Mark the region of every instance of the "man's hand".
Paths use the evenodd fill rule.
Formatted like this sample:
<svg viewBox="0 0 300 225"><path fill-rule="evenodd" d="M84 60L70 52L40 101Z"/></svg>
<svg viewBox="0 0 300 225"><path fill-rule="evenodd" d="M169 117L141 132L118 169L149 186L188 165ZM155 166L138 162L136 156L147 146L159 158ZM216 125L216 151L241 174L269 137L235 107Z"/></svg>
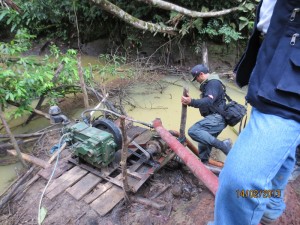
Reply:
<svg viewBox="0 0 300 225"><path fill-rule="evenodd" d="M185 105L189 105L191 102L191 97L187 96L188 97L182 96L181 99L181 103Z"/></svg>

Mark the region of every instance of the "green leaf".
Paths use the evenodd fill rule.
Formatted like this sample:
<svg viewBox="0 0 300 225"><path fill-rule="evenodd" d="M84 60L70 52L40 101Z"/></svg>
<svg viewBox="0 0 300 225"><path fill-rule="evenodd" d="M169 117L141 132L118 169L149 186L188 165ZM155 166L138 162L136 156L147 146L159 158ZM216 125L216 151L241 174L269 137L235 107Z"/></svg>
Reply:
<svg viewBox="0 0 300 225"><path fill-rule="evenodd" d="M239 29L240 31L247 26L249 22L247 21L243 22L240 22L239 25Z"/></svg>
<svg viewBox="0 0 300 225"><path fill-rule="evenodd" d="M202 18L198 18L194 21L193 22L194 27L195 26L198 31L200 31L202 27L203 22Z"/></svg>
<svg viewBox="0 0 300 225"><path fill-rule="evenodd" d="M245 17L239 17L239 20L243 21L247 21L248 23L248 19Z"/></svg>
<svg viewBox="0 0 300 225"><path fill-rule="evenodd" d="M42 224L42 223L44 220L47 214L47 209L43 207L40 209L39 219L38 217L38 223L39 225Z"/></svg>
<svg viewBox="0 0 300 225"><path fill-rule="evenodd" d="M10 12L6 10L5 10L0 14L0 21Z"/></svg>

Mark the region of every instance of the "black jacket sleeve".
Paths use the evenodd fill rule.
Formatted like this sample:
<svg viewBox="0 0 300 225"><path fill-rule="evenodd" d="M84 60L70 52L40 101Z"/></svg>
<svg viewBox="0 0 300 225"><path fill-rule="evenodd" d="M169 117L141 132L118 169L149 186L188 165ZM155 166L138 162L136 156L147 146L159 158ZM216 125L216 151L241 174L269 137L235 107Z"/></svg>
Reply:
<svg viewBox="0 0 300 225"><path fill-rule="evenodd" d="M192 100L189 106L196 108L208 108L212 105L215 104L216 101L219 101L220 97L221 96L223 92L223 88L221 82L218 80L210 80L205 86L205 87L202 94L202 98L200 99L192 99ZM209 95L213 97L214 98L209 97Z"/></svg>

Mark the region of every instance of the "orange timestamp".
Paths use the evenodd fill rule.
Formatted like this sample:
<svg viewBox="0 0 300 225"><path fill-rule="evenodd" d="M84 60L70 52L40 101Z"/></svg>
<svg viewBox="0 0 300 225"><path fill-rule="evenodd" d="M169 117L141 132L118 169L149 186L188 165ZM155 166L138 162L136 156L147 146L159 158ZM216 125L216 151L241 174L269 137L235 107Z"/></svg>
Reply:
<svg viewBox="0 0 300 225"><path fill-rule="evenodd" d="M281 196L281 191L280 189L270 190L258 190L254 189L248 190L243 189L241 190L236 190L237 197L240 198L240 197L245 198L280 198Z"/></svg>

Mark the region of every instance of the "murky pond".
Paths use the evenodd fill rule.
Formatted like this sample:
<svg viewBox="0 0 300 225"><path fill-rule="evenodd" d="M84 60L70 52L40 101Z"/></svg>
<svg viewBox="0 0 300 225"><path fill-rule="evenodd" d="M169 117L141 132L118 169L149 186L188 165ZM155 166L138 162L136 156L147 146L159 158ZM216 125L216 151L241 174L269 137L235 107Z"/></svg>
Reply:
<svg viewBox="0 0 300 225"><path fill-rule="evenodd" d="M190 96L193 98L198 98L200 93L199 90L199 84L195 82L185 81L178 77L168 76L162 81L156 84L155 83L151 84L137 84L130 92L130 97L133 104L137 107L128 106L126 108L127 114L136 120L146 122L150 122L157 118L161 119L164 127L169 130L175 130L179 131L182 105L181 105L180 100L183 90L183 86L188 87ZM0 166L0 193L6 188L7 188L10 182L16 178L16 168L20 168L19 163L7 166ZM31 133L41 129L50 125L49 121L44 118L39 118L30 122L30 124L26 126L19 126L13 129L14 133ZM233 83L226 80L223 80L227 87L227 94L236 101L243 104L244 102L245 90L238 89ZM186 130L196 122L201 119L198 109L190 107L188 107L187 114ZM238 126L234 127L235 128L228 127L218 136L221 139L231 138L234 142L237 137ZM80 115L83 110L84 109L75 107L67 116L72 120L80 119ZM24 122L27 118L27 116L20 119L12 120L9 124L15 126ZM224 160L225 156L219 151L220 152L218 156L219 160ZM248 115L250 112L249 105L248 107ZM158 90L153 93L153 89Z"/></svg>

